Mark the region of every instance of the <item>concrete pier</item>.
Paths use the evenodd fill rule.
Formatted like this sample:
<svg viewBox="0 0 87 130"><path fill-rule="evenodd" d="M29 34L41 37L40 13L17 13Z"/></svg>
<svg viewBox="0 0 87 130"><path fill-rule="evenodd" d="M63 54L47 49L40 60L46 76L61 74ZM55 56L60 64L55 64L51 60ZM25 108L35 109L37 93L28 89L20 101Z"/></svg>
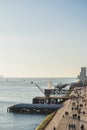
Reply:
<svg viewBox="0 0 87 130"><path fill-rule="evenodd" d="M65 101L64 106L63 108L59 109L55 115L45 128L44 130L87 130L87 87L75 87L70 96L71 97L69 100Z"/></svg>
<svg viewBox="0 0 87 130"><path fill-rule="evenodd" d="M27 113L32 114L37 114L35 113L46 114L51 113L55 111L63 106L62 104L27 104L21 103L23 104L17 104L7 108L8 113L9 112L20 113L26 113L29 114Z"/></svg>

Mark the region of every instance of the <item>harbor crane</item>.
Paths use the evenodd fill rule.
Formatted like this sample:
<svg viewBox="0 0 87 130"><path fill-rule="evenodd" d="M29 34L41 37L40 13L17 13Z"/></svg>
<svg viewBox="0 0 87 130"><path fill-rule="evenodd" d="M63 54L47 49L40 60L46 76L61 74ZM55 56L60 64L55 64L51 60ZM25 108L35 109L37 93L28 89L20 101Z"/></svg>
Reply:
<svg viewBox="0 0 87 130"><path fill-rule="evenodd" d="M31 84L33 84L43 93L45 97L49 98L51 94L49 90L52 90L50 89L42 89L38 84L34 84L33 80L32 82L31 80Z"/></svg>
<svg viewBox="0 0 87 130"><path fill-rule="evenodd" d="M59 88L52 88L51 83L51 81L48 82L48 88L47 89L43 89L37 84L32 81L31 80L31 84L33 84L43 93L45 97L49 98L51 95L64 94L68 93L70 91L66 90L63 90L63 89L66 85L67 84L63 84L61 87L61 91Z"/></svg>

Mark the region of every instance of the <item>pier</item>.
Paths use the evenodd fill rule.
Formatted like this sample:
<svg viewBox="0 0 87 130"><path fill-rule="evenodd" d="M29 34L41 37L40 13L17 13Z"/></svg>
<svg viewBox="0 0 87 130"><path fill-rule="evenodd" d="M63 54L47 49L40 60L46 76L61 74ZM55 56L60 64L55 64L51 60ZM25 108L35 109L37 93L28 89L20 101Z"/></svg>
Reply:
<svg viewBox="0 0 87 130"><path fill-rule="evenodd" d="M25 113L34 114L38 113L43 114L47 114L51 113L60 108L64 106L63 105L62 103L70 98L68 97L70 96L51 96L49 97L43 96L41 97L37 97L33 98L32 103L32 104L23 103L19 104L16 104L7 108L8 113L9 112L20 113Z"/></svg>
<svg viewBox="0 0 87 130"><path fill-rule="evenodd" d="M43 104L45 105L41 104L27 104L21 103L23 104L17 104L10 107L8 107L7 111L17 113L25 113L29 114L27 113L32 114L38 113L45 114L52 113L54 111L62 107L64 105L58 104L59 105L51 104Z"/></svg>
<svg viewBox="0 0 87 130"><path fill-rule="evenodd" d="M70 95L71 98L64 102L63 107L59 109L51 120L45 127L43 130L87 130L87 86L83 86L85 87L74 87L74 88Z"/></svg>
<svg viewBox="0 0 87 130"><path fill-rule="evenodd" d="M52 96L48 97L42 96L44 97L37 97L33 98L33 104L59 104L64 102L64 101L69 99L69 96Z"/></svg>

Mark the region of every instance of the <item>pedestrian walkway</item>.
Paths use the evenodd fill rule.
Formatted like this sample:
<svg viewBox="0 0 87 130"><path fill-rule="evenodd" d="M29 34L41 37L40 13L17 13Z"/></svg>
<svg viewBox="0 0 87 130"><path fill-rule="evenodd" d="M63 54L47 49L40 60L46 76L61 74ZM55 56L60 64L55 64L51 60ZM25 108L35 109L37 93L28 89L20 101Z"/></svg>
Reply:
<svg viewBox="0 0 87 130"><path fill-rule="evenodd" d="M87 87L83 87L85 88L75 88L73 92L70 94L75 96L74 97L74 98L68 100L64 103L64 107L63 107L59 110L58 110L56 114L50 122L46 127L44 130L87 130L87 98L86 100L87 92Z"/></svg>

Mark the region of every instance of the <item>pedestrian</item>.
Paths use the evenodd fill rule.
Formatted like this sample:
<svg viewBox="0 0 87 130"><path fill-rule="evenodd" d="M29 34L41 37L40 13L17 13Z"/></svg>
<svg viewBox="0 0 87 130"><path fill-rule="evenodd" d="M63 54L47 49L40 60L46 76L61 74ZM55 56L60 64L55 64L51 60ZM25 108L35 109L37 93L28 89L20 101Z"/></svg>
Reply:
<svg viewBox="0 0 87 130"><path fill-rule="evenodd" d="M69 123L69 130L70 130L71 126Z"/></svg>
<svg viewBox="0 0 87 130"><path fill-rule="evenodd" d="M81 128L81 130L84 130L84 125L82 123Z"/></svg>
<svg viewBox="0 0 87 130"><path fill-rule="evenodd" d="M55 126L53 130L56 130Z"/></svg>

